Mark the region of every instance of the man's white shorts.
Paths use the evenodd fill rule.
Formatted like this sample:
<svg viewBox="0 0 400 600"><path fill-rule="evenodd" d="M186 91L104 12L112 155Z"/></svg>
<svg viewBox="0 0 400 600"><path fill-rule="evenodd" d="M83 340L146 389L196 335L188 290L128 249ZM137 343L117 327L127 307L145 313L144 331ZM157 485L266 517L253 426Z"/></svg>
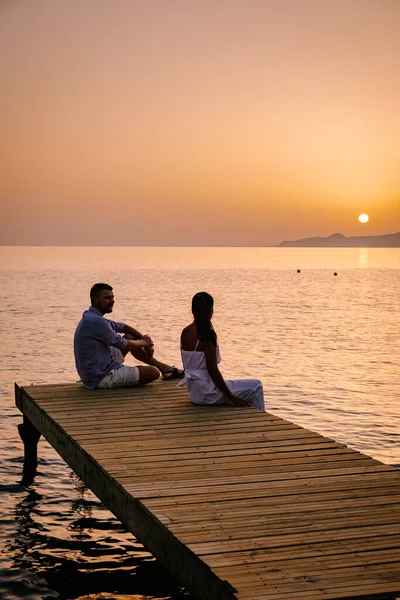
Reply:
<svg viewBox="0 0 400 600"><path fill-rule="evenodd" d="M135 366L132 367L122 366L119 368L109 372L101 381L97 387L103 389L108 388L112 388L129 387L133 386L138 385L139 381L139 368Z"/></svg>
<svg viewBox="0 0 400 600"><path fill-rule="evenodd" d="M102 379L97 388L105 389L110 388L131 387L139 384L139 368L135 366L132 367L122 366L121 367L111 371ZM122 365L124 361L124 356L118 348L110 347L111 353L114 359Z"/></svg>

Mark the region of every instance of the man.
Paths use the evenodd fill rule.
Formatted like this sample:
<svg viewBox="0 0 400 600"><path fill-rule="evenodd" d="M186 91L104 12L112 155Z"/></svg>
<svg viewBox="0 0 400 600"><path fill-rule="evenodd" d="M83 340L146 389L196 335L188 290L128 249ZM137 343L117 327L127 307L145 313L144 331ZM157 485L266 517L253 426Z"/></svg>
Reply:
<svg viewBox="0 0 400 600"><path fill-rule="evenodd" d="M144 335L129 325L103 318L105 314L112 312L114 304L114 296L112 287L104 283L95 283L90 290L91 307L84 313L76 329L74 339L74 348L76 367L84 386L89 389L100 388L112 388L132 386L139 384L147 384L159 378L161 372L163 379L173 379L183 377L184 372L159 361L154 357L153 344L151 339L148 335ZM127 367L122 364L125 356L128 352L148 366Z"/></svg>

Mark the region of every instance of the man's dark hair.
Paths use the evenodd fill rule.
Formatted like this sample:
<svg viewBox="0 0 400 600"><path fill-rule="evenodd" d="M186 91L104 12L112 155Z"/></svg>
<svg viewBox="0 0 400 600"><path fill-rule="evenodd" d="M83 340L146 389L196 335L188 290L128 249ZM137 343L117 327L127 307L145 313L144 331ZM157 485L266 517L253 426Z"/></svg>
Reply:
<svg viewBox="0 0 400 600"><path fill-rule="evenodd" d="M97 283L92 286L92 287L90 291L90 297L91 301L103 290L107 290L112 291L113 289L109 284L103 283Z"/></svg>

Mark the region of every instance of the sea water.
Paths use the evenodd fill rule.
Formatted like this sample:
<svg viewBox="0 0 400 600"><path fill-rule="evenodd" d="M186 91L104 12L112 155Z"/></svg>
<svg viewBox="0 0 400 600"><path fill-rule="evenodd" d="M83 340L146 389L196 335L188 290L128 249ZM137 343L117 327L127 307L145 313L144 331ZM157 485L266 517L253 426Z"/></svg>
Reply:
<svg viewBox="0 0 400 600"><path fill-rule="evenodd" d="M94 282L107 282L113 286L116 300L112 319L123 321L152 336L158 358L180 366L179 339L181 329L191 321L190 300L196 291L209 291L215 298L214 324L222 355L221 371L226 378L255 377L263 380L267 410L350 446L388 464L400 466L400 398L399 387L400 341L400 249L200 248L106 247L0 247L1 323L0 399L1 407L0 501L1 533L0 597L4 600L74 599L97 600L181 599L189 597L95 497L43 439L39 442L39 472L29 488L21 485L23 447L16 429L22 418L14 404L14 384L70 382L77 381L72 348L73 333L83 311L89 306L89 289Z"/></svg>

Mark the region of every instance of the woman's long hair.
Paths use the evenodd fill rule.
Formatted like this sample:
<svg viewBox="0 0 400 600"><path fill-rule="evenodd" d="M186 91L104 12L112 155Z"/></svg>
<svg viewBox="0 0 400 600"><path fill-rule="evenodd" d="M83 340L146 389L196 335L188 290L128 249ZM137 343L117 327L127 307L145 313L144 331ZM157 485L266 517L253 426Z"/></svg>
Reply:
<svg viewBox="0 0 400 600"><path fill-rule="evenodd" d="M213 297L206 292L198 292L192 299L192 311L197 329L198 338L204 343L211 343L212 345L216 345L216 335L211 322L211 315L214 303Z"/></svg>

